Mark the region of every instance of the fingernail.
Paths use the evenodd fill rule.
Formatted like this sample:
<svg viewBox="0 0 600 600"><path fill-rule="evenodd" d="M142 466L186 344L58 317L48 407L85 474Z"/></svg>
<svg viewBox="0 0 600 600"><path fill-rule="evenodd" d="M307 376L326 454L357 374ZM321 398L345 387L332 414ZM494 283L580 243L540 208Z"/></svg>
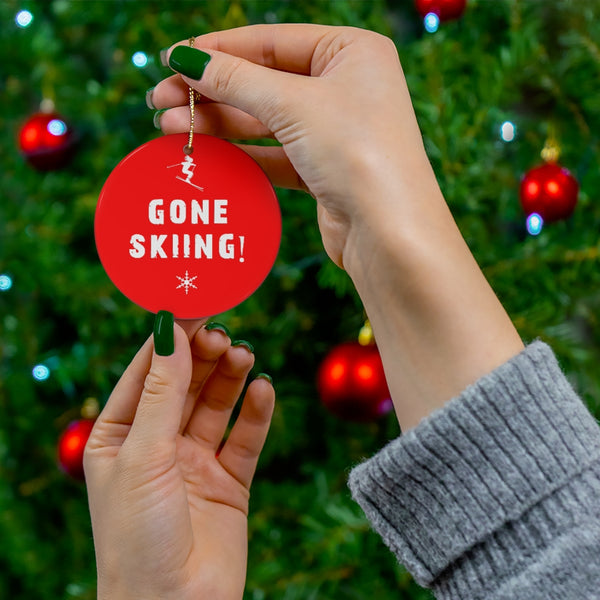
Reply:
<svg viewBox="0 0 600 600"><path fill-rule="evenodd" d="M169 356L173 354L174 350L174 316L171 312L165 311L159 311L156 316L154 327L154 343L156 354L163 356Z"/></svg>
<svg viewBox="0 0 600 600"><path fill-rule="evenodd" d="M169 65L173 70L182 74L192 79L197 80L201 79L205 69L211 59L210 55L200 50L187 46L180 45L174 48L169 58Z"/></svg>
<svg viewBox="0 0 600 600"><path fill-rule="evenodd" d="M167 58L169 47L161 49L159 55L162 66L166 67L170 66L168 64L168 58Z"/></svg>
<svg viewBox="0 0 600 600"><path fill-rule="evenodd" d="M169 109L163 109L156 111L153 117L153 123L156 129L160 130L161 129L160 120L162 116L162 114L167 110Z"/></svg>
<svg viewBox="0 0 600 600"><path fill-rule="evenodd" d="M254 353L254 347L248 341L242 340L237 340L232 342L232 347L242 346L246 348L249 352Z"/></svg>
<svg viewBox="0 0 600 600"><path fill-rule="evenodd" d="M268 381L271 385L273 384L273 380L271 376L265 373L259 373L256 377L256 379L264 379Z"/></svg>
<svg viewBox="0 0 600 600"><path fill-rule="evenodd" d="M153 92L155 88L151 87L146 91L145 98L146 104L150 110L156 110L156 107L154 106L152 98Z"/></svg>
<svg viewBox="0 0 600 600"><path fill-rule="evenodd" d="M224 325L220 323L216 322L211 322L205 326L206 331L217 330L222 332L229 337L231 337L230 333L227 327Z"/></svg>

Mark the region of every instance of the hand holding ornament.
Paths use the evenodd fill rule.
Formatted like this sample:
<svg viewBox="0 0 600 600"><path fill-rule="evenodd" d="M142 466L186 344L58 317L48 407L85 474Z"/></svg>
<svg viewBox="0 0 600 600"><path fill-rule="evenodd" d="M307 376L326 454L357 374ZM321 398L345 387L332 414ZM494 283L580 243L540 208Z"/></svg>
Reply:
<svg viewBox="0 0 600 600"><path fill-rule="evenodd" d="M286 24L253 26L197 36L192 49L185 40L165 52L165 62L179 73L160 82L148 95L149 104L164 111L159 120L164 133L181 133L189 129L188 85L201 94L204 101L196 104L195 127L198 132L251 142L258 138L275 138L281 146L258 146L251 143L240 146L262 166L274 185L308 190L317 201L318 221L325 249L333 261L348 272L360 295L372 325L400 425L405 431L472 383L522 350L522 343L509 318L486 281L451 216L427 158L396 48L391 40L373 32L345 27Z"/></svg>
<svg viewBox="0 0 600 600"><path fill-rule="evenodd" d="M85 451L84 464L97 559L99 599L195 599L200 597L239 600L245 585L247 545L247 521L249 490L259 454L267 434L274 403L274 391L267 377L259 377L249 385L240 413L224 446L222 441L231 413L255 359L247 343L233 343L220 327L200 327L200 322L187 322L188 334L163 312L158 316L154 336L149 338L128 367L95 424Z"/></svg>

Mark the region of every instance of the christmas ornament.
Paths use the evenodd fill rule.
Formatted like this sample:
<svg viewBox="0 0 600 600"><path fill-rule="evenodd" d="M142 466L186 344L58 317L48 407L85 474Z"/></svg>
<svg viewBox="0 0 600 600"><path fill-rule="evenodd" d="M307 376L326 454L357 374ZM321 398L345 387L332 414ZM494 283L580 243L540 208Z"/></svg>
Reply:
<svg viewBox="0 0 600 600"><path fill-rule="evenodd" d="M235 306L256 290L269 273L277 254L281 235L281 217L275 193L266 175L245 152L224 140L204 135L195 137L193 154L183 154L187 134L176 134L152 140L127 156L110 175L101 192L95 219L95 237L100 260L113 283L131 300L150 311L168 310L181 319L205 317L223 312Z"/></svg>
<svg viewBox="0 0 600 600"><path fill-rule="evenodd" d="M567 169L555 163L545 163L528 171L521 181L520 190L520 199L524 212L528 215L535 213L541 216L545 223L568 218L576 207L579 186L577 181Z"/></svg>
<svg viewBox="0 0 600 600"><path fill-rule="evenodd" d="M58 114L54 112L39 112L30 117L21 128L19 135L19 147L29 164L41 171L55 170L64 167L72 157L74 148L74 137L72 131L64 119Z"/></svg>
<svg viewBox="0 0 600 600"><path fill-rule="evenodd" d="M71 422L60 436L58 443L58 461L61 468L67 474L76 479L84 480L83 461L83 456L85 447L90 435L97 416L99 412L98 401L94 398L88 398L85 402L81 410L82 418Z"/></svg>
<svg viewBox="0 0 600 600"><path fill-rule="evenodd" d="M542 219L542 224L568 218L574 210L577 203L579 187L578 182L567 169L558 164L559 152L558 144L552 134L545 145L541 155L545 163L529 170L522 179L520 186L520 201L526 216L537 215Z"/></svg>
<svg viewBox="0 0 600 600"><path fill-rule="evenodd" d="M153 313L166 309L180 319L191 319L215 315L234 307L253 293L267 276L277 256L281 235L281 216L276 196L270 181L256 162L240 148L226 141L206 135L193 136L194 92L190 87L190 133L163 136L139 147L120 162L104 184L97 207L95 221L96 245L101 262L112 281L129 299Z"/></svg>
<svg viewBox="0 0 600 600"><path fill-rule="evenodd" d="M458 18L462 15L466 7L466 0L415 0L415 5L418 12L424 19L431 14L436 15L439 19L442 22Z"/></svg>
<svg viewBox="0 0 600 600"><path fill-rule="evenodd" d="M322 401L328 410L345 420L362 422L375 420L392 410L392 403L386 381L380 356L376 346L372 343L364 345L357 342L348 342L339 345L330 351L323 361L318 371L317 386Z"/></svg>
<svg viewBox="0 0 600 600"><path fill-rule="evenodd" d="M94 420L88 419L80 419L70 423L60 437L58 444L58 458L61 468L72 477L76 479L84 479L83 464L83 453L94 424Z"/></svg>

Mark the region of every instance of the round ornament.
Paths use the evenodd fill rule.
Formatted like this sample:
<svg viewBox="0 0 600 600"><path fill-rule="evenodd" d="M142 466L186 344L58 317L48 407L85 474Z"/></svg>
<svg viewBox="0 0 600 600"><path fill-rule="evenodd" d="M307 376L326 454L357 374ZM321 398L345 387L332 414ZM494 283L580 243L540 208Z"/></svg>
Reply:
<svg viewBox="0 0 600 600"><path fill-rule="evenodd" d="M521 181L520 190L520 201L526 215L538 214L546 223L568 218L574 211L577 201L579 187L577 181L567 169L554 162L547 162L528 171Z"/></svg>
<svg viewBox="0 0 600 600"><path fill-rule="evenodd" d="M321 400L328 410L345 420L362 422L375 420L389 412L393 407L384 373L381 359L375 344L363 345L357 342L347 342L332 349L324 359L318 371L317 384Z"/></svg>
<svg viewBox="0 0 600 600"><path fill-rule="evenodd" d="M83 461L83 456L85 447L90 435L95 421L92 419L81 419L70 423L62 434L58 442L58 460L61 467L67 474L76 479L84 480Z"/></svg>
<svg viewBox="0 0 600 600"><path fill-rule="evenodd" d="M35 168L42 171L54 170L65 166L72 156L74 145L74 138L72 130L61 116L54 112L39 112L30 117L21 128L19 135L19 147L28 162Z"/></svg>
<svg viewBox="0 0 600 600"><path fill-rule="evenodd" d="M466 0L416 0L415 3L416 8L420 15L424 18L429 14L435 14L442 22L458 18L462 15L466 7Z"/></svg>
<svg viewBox="0 0 600 600"><path fill-rule="evenodd" d="M168 310L181 320L212 316L234 307L253 293L266 278L276 258L281 238L281 213L272 185L258 164L242 150L226 141L208 135L195 135L192 153L186 153L188 134L175 134L157 138L139 147L122 160L107 179L101 192L95 216L96 245L100 259L109 277L126 297L149 311Z"/></svg>

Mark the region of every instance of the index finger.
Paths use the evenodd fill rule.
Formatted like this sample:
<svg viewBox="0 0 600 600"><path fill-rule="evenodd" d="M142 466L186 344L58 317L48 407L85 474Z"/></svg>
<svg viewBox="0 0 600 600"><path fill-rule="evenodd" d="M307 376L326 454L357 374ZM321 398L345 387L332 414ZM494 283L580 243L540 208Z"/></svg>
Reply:
<svg viewBox="0 0 600 600"><path fill-rule="evenodd" d="M252 63L279 71L303 75L318 75L326 63L314 58L326 52L327 42L339 34L340 27L306 24L279 24L277 25L255 25L208 33L194 38L195 49L214 50L232 56L238 57ZM166 78L149 91L146 100L150 108L166 108L185 105L189 102L189 85L178 75ZM166 67L173 48L180 45L189 46L189 40L183 40L170 47L164 55L161 52L161 59ZM202 101L208 101L203 95Z"/></svg>
<svg viewBox="0 0 600 600"><path fill-rule="evenodd" d="M261 24L208 33L195 38L194 47L198 49L217 50L266 67L298 74L311 75L315 53L319 45L328 35L333 34L340 29L332 26L305 24L281 24L269 25ZM182 41L175 45L184 44L188 45L190 41Z"/></svg>

